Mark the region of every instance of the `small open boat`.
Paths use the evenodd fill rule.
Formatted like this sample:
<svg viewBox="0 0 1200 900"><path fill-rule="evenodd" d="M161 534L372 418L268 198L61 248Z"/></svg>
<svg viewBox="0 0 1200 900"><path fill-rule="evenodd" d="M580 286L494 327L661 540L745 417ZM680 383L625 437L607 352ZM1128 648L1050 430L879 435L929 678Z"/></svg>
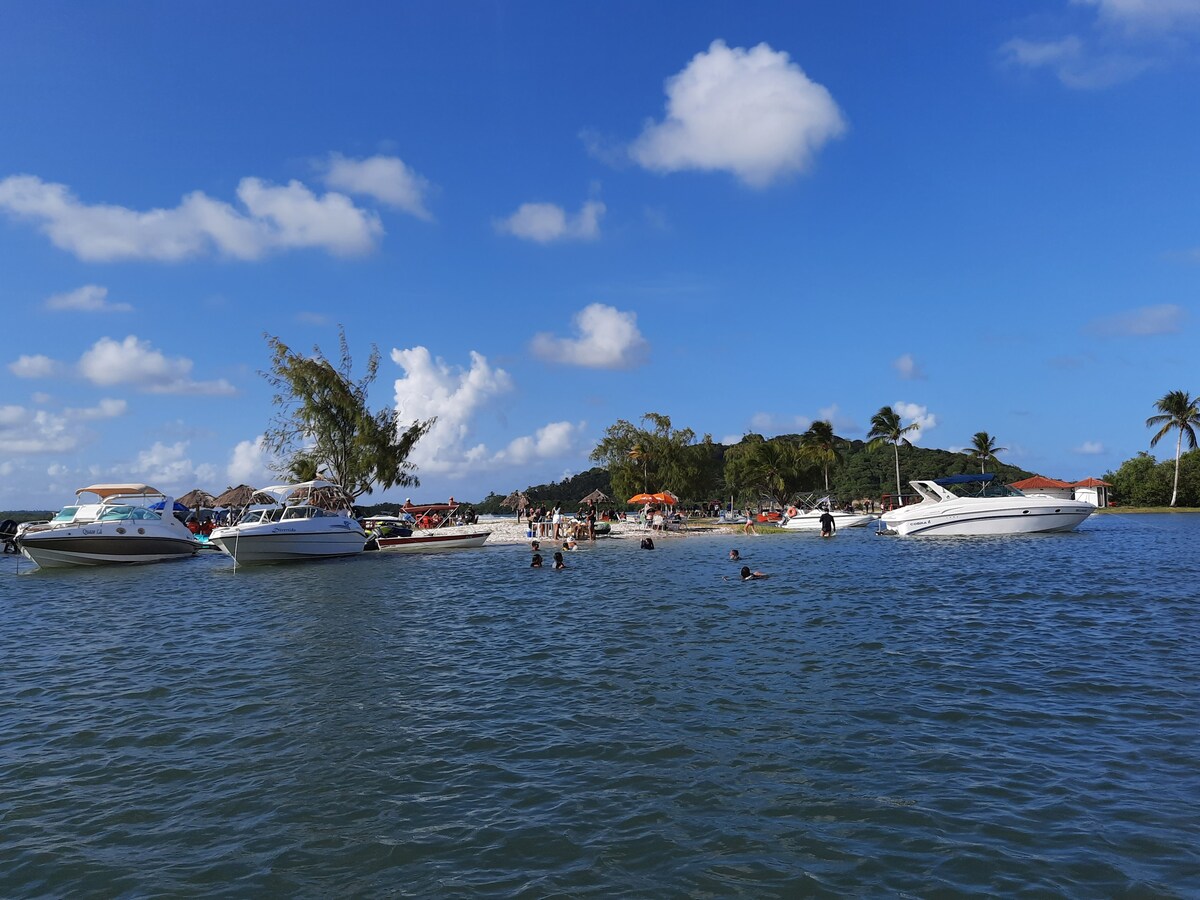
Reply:
<svg viewBox="0 0 1200 900"><path fill-rule="evenodd" d="M366 549L394 552L424 552L455 549L476 548L483 545L492 532L454 524L460 505L455 503L414 505L406 501L398 516L376 516L367 520L367 536Z"/></svg>

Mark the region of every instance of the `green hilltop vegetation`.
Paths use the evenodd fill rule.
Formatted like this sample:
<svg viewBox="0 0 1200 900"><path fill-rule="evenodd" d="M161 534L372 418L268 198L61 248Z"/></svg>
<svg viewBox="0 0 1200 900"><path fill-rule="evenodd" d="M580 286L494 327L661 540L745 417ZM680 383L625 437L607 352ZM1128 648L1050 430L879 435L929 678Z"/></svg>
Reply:
<svg viewBox="0 0 1200 900"><path fill-rule="evenodd" d="M600 465L562 481L528 486L523 492L533 502L551 504L559 500L569 509L594 490L601 490L619 504L641 491L671 490L686 504L712 502L727 503L732 495L735 505L742 506L808 494L831 494L842 499L873 498L877 503L884 494L895 493L895 454L890 446L870 448L867 442L839 440L839 458L829 467L829 488L826 492L823 469L799 452L802 435L791 434L768 439L750 434L737 445L724 445L705 440L673 447L684 460L674 459L671 452L626 451L624 466L618 453L616 470ZM980 461L964 453L902 445L898 449L902 483L907 494L909 479L941 477L982 470ZM990 459L985 468L1006 483L1029 477L1035 473ZM480 513L511 512L501 505L507 495L492 493L475 506ZM768 456L778 448L778 458L766 461L745 459L749 456ZM794 467L788 472L784 463L790 460Z"/></svg>

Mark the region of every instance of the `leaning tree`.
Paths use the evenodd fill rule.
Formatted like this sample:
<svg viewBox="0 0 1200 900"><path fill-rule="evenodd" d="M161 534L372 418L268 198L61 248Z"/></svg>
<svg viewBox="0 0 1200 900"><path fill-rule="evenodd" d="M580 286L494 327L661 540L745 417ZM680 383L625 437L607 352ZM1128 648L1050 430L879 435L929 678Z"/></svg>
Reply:
<svg viewBox="0 0 1200 900"><path fill-rule="evenodd" d="M315 345L311 355L299 355L276 337L264 334L272 351L271 370L262 374L276 391L274 398L277 414L265 437L268 448L282 458L278 471L294 476L321 474L339 485L352 500L376 488L419 485L414 465L407 459L419 439L426 434L436 419L403 423L394 404L373 413L368 406L368 389L377 377L381 353L373 344L364 376L357 381L352 378L353 365L344 329L339 327L340 360L336 366Z"/></svg>

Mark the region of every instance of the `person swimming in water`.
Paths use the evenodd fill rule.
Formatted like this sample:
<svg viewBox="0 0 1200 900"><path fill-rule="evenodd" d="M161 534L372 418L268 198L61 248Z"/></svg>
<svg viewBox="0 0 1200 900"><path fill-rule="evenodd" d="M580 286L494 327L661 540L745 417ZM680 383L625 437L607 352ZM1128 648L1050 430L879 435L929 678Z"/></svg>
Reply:
<svg viewBox="0 0 1200 900"><path fill-rule="evenodd" d="M733 561L739 561L743 558L741 558L737 549L731 549L729 553L729 559Z"/></svg>
<svg viewBox="0 0 1200 900"><path fill-rule="evenodd" d="M532 557L531 563L530 567L537 568L541 568L543 563L542 556L538 553L534 553Z"/></svg>
<svg viewBox="0 0 1200 900"><path fill-rule="evenodd" d="M554 557L554 569L566 569L563 556L561 552L555 552Z"/></svg>
<svg viewBox="0 0 1200 900"><path fill-rule="evenodd" d="M742 581L764 579L769 577L767 574L759 571L752 571L749 566L743 566L740 573Z"/></svg>

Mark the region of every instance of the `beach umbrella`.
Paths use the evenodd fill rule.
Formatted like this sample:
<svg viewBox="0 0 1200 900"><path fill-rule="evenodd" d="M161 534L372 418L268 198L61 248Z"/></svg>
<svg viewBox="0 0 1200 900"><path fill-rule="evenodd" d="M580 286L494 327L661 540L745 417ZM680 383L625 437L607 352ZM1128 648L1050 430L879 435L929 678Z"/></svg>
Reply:
<svg viewBox="0 0 1200 900"><path fill-rule="evenodd" d="M629 504L640 504L656 502L662 502L657 500L656 495L645 493L640 493L625 501Z"/></svg>
<svg viewBox="0 0 1200 900"><path fill-rule="evenodd" d="M212 495L201 489L197 488L178 498L179 502L189 508L208 507L212 507L216 505L216 500Z"/></svg>
<svg viewBox="0 0 1200 900"><path fill-rule="evenodd" d="M668 505L676 505L679 501L677 496L668 491L662 491L651 495L652 501Z"/></svg>
<svg viewBox="0 0 1200 900"><path fill-rule="evenodd" d="M248 485L243 484L228 489L214 500L215 505L230 507L243 507L249 504L256 490Z"/></svg>

